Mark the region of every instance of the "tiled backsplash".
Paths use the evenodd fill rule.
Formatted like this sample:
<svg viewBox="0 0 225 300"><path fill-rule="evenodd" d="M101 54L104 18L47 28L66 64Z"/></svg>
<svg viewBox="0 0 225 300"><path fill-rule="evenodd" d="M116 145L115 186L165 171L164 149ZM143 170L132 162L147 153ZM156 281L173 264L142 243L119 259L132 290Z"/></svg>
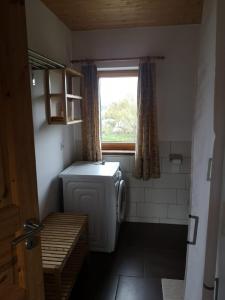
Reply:
<svg viewBox="0 0 225 300"><path fill-rule="evenodd" d="M189 204L190 182L191 154L191 142L166 142L160 142L160 153L161 175L161 179L152 179L145 181L141 179L137 179L132 176L134 161L134 155L104 155L104 160L109 161L120 161L123 172L127 181L127 212L126 217L127 221L136 222L146 222L176 224L187 224L188 208ZM181 165L177 167L169 161L169 153L183 154L183 161Z"/></svg>

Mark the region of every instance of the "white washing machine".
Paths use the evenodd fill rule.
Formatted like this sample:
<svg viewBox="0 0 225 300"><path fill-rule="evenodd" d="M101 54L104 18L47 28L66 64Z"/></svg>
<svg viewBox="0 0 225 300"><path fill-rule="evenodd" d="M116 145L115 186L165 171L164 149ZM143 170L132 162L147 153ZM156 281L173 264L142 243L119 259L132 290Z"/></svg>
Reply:
<svg viewBox="0 0 225 300"><path fill-rule="evenodd" d="M124 220L126 205L126 189L124 180L122 178L122 174L119 167L119 162L76 162L62 172L59 176L63 182L64 212L76 212L86 214L89 216L89 237L90 249L93 251L110 252L114 251L118 235L120 223Z"/></svg>

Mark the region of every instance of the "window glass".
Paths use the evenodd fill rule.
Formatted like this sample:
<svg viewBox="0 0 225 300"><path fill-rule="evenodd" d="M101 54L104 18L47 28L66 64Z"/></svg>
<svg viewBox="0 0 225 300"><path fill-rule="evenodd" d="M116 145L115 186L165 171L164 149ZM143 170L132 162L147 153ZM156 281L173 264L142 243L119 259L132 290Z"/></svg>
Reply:
<svg viewBox="0 0 225 300"><path fill-rule="evenodd" d="M138 79L137 76L132 76L126 77L99 77L99 85L100 107L101 111L100 115L101 119L101 137L102 143L135 143L136 136L137 114L137 83Z"/></svg>

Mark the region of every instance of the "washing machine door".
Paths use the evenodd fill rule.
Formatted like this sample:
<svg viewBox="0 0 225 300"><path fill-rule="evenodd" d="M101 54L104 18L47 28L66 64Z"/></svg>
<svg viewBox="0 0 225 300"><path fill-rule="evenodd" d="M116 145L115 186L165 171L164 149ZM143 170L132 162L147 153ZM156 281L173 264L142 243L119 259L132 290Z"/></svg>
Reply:
<svg viewBox="0 0 225 300"><path fill-rule="evenodd" d="M119 182L118 193L118 202L117 211L118 221L120 224L123 220L124 221L126 209L126 187L124 179Z"/></svg>

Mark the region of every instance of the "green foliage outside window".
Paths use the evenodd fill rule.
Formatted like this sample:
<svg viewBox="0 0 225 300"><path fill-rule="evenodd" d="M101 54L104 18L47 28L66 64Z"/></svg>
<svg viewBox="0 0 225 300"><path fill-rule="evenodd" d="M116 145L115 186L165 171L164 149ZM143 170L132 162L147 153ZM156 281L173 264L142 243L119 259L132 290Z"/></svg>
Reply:
<svg viewBox="0 0 225 300"><path fill-rule="evenodd" d="M137 109L136 102L130 98L122 99L116 102L111 103L106 109L105 111L102 111L102 142L125 142L131 143L135 142L136 131Z"/></svg>

